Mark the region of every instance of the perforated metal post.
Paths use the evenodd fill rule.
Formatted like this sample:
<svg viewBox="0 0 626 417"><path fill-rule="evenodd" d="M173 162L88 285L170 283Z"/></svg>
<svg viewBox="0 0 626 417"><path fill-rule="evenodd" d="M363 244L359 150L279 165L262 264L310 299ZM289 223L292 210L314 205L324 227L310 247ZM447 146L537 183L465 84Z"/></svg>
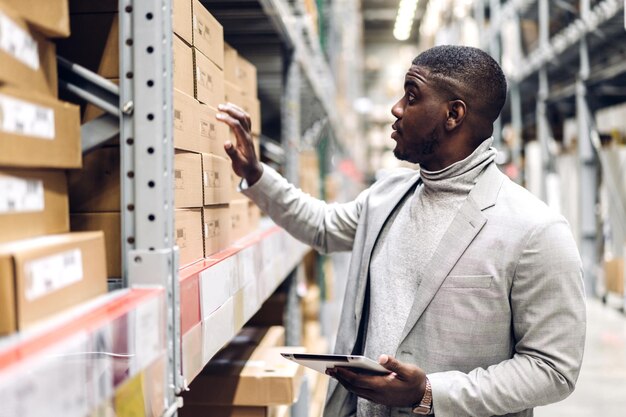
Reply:
<svg viewBox="0 0 626 417"><path fill-rule="evenodd" d="M542 200L547 201L546 178L550 161L549 156L548 148L550 129L547 111L547 100L549 92L548 75L547 68L544 66L539 69L539 83L536 112L537 134L541 147L541 164L542 168L541 181L541 191L540 196ZM548 0L539 0L538 4L539 24L539 48L547 48L549 44L549 7Z"/></svg>
<svg viewBox="0 0 626 417"><path fill-rule="evenodd" d="M171 0L120 0L120 71L121 105L124 112L121 123L121 162L123 226L122 230L124 255L124 279L127 286L154 285L165 287L167 294L167 309L164 313L167 324L168 370L166 374L166 414L175 415L175 393L182 385L180 355L180 318L178 268L178 255L173 236L174 205L172 180L173 176L172 105L173 96L172 69L172 43Z"/></svg>
<svg viewBox="0 0 626 417"><path fill-rule="evenodd" d="M292 183L297 186L299 185L299 152L301 136L301 120L300 115L302 78L301 73L300 64L297 59L297 52L293 50L289 50L285 52L284 75L282 109L282 132L281 132L283 148L286 156L286 165L285 170L286 178Z"/></svg>
<svg viewBox="0 0 626 417"><path fill-rule="evenodd" d="M596 293L596 269L599 262L599 258L597 245L598 229L596 212L597 190L597 166L594 149L591 140L591 130L593 125L592 114L589 110L586 83L589 78L590 71L589 54L586 36L582 36L579 46L580 62L580 67L576 82L576 115L578 127L578 147L580 178L579 202L580 206L580 226L581 234L579 242L585 279L585 287L587 294L592 295ZM581 17L586 20L590 11L590 0L580 0Z"/></svg>

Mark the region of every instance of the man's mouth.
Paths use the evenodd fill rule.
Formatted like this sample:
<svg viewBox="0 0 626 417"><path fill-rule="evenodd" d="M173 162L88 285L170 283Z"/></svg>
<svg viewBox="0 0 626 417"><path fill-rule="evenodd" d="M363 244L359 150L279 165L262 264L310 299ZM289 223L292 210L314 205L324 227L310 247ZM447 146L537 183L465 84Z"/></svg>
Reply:
<svg viewBox="0 0 626 417"><path fill-rule="evenodd" d="M397 138L401 133L395 122L391 127L392 127L393 131L391 134L391 138L393 139L397 139Z"/></svg>

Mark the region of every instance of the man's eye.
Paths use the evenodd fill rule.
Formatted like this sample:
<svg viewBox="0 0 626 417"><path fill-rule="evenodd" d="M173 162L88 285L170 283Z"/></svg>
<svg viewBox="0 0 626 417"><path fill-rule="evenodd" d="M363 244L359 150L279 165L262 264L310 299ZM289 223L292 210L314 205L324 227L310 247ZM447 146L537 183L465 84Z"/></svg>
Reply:
<svg viewBox="0 0 626 417"><path fill-rule="evenodd" d="M409 92L407 92L407 99L410 104L414 103L416 99L416 97L413 93Z"/></svg>

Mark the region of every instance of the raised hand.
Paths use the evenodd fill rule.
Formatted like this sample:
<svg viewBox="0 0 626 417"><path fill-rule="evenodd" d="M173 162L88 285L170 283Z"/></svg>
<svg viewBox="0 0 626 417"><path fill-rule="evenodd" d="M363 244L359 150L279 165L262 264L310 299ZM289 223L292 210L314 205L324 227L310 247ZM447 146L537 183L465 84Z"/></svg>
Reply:
<svg viewBox="0 0 626 417"><path fill-rule="evenodd" d="M263 169L256 155L250 130L251 123L249 115L241 108L231 103L218 105L219 111L216 116L217 119L227 124L235 134L236 140L235 145L230 141L224 142L224 148L231 160L233 170L237 175L246 179L247 183L251 186L259 180L262 174Z"/></svg>

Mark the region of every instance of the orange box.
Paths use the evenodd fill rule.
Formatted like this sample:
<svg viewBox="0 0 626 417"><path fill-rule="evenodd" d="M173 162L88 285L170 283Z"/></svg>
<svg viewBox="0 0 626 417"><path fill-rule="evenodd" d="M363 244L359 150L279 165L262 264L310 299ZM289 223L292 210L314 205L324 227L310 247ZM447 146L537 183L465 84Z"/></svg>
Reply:
<svg viewBox="0 0 626 417"><path fill-rule="evenodd" d="M223 70L224 64L224 43L223 28L219 23L198 0L193 0L193 46L199 50L219 68Z"/></svg>
<svg viewBox="0 0 626 417"><path fill-rule="evenodd" d="M204 206L223 204L229 203L231 196L231 190L232 186L230 173L231 169L230 161L218 156L209 154L202 154L202 164L204 192Z"/></svg>
<svg viewBox="0 0 626 417"><path fill-rule="evenodd" d="M222 70L211 61L200 51L196 48L193 48L194 64L194 76L196 99L202 103L206 104L216 109L218 105L224 103L225 99L224 84L224 78Z"/></svg>
<svg viewBox="0 0 626 417"><path fill-rule="evenodd" d="M49 37L68 37L70 34L69 9L68 0L4 0L23 16L24 19L34 26L45 35Z"/></svg>
<svg viewBox="0 0 626 417"><path fill-rule="evenodd" d="M34 93L21 89L0 86L0 117L2 121L0 125L0 165L17 167L54 168L80 168L82 163L82 153L80 129L80 116L78 106ZM0 59L0 68L4 67L4 61Z"/></svg>
<svg viewBox="0 0 626 417"><path fill-rule="evenodd" d="M58 170L0 169L0 243L54 233L63 233L69 231L67 181L65 171Z"/></svg>
<svg viewBox="0 0 626 417"><path fill-rule="evenodd" d="M0 45L0 84L7 83L25 90L53 97L58 95L56 53L55 44L47 40L41 35L29 27L20 15L10 6L0 2L0 17L3 23L0 34L2 41Z"/></svg>
<svg viewBox="0 0 626 417"><path fill-rule="evenodd" d="M194 84L193 55L192 48L176 35L171 38L173 38L173 84L175 88L190 96L194 96Z"/></svg>
<svg viewBox="0 0 626 417"><path fill-rule="evenodd" d="M87 300L107 292L107 277L103 234L98 232L51 235L7 243L0 245L0 334L4 335L27 328L38 322Z"/></svg>

